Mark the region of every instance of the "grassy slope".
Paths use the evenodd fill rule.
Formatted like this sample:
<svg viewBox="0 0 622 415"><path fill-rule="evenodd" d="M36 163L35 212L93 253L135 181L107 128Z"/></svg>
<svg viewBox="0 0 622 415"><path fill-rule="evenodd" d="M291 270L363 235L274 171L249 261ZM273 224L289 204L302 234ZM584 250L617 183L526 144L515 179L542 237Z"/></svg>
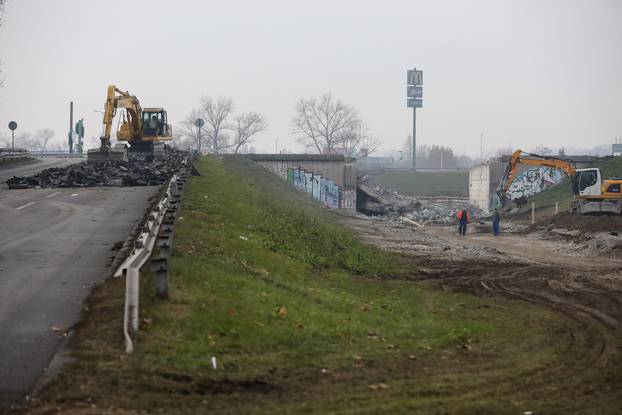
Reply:
<svg viewBox="0 0 622 415"><path fill-rule="evenodd" d="M134 355L123 355L121 328L123 281L113 279L96 291L89 306L91 313L79 327L74 345L77 363L33 405L37 414L60 406L65 413L87 413L79 410L96 405L95 413L111 407L115 412L138 410L189 413L209 411L213 413L370 413L407 411L411 413L513 413L558 405L545 389L537 405L534 397L515 393L530 388L532 371L548 366L551 359L573 357L549 335L564 329L550 312L517 302L439 291L411 279L417 272L399 258L362 245L351 233L335 224L333 214L316 206L309 198L248 161L231 159L223 163L206 158L197 165L203 176L192 178L183 201L183 214L176 233L170 302L154 301L152 277L146 273L142 286L143 322ZM211 356L217 359L218 371L211 368Z"/></svg>
<svg viewBox="0 0 622 415"><path fill-rule="evenodd" d="M531 201L535 202L537 214L541 216L549 216L553 214L555 203L558 202L560 212L569 210L572 199L571 179L567 178L558 185L537 194L533 197L529 199L529 203L518 210L512 214L520 215L524 215L530 212L531 206ZM622 177L622 157L616 157L612 159L601 163L596 166L601 169L602 178L606 178Z"/></svg>
<svg viewBox="0 0 622 415"><path fill-rule="evenodd" d="M397 171L395 172L387 172L377 176L372 176L372 180L375 184L395 190L403 194L411 195L442 196L468 196L468 171L442 172L422 172Z"/></svg>

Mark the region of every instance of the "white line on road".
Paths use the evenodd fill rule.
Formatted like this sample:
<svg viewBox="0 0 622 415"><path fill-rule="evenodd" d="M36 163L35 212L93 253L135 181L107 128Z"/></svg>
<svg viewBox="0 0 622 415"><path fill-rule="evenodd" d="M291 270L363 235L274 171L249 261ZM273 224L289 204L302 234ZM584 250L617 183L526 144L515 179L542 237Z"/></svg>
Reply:
<svg viewBox="0 0 622 415"><path fill-rule="evenodd" d="M46 197L46 198L50 198L61 193L60 191L56 192L55 192L47 196Z"/></svg>
<svg viewBox="0 0 622 415"><path fill-rule="evenodd" d="M35 204L34 202L30 202L26 204L16 208L15 210L20 210Z"/></svg>

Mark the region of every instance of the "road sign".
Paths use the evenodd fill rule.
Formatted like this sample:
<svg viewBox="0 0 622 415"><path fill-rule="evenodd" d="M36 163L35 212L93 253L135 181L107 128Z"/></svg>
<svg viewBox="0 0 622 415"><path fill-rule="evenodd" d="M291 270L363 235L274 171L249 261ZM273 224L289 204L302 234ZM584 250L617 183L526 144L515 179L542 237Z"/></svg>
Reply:
<svg viewBox="0 0 622 415"><path fill-rule="evenodd" d="M17 127L17 123L14 121L10 121L8 125L8 128L12 131L14 131Z"/></svg>
<svg viewBox="0 0 622 415"><path fill-rule="evenodd" d="M419 86L423 84L423 72L419 70L414 69L412 70L408 70L407 73L407 84L410 85L415 85Z"/></svg>
<svg viewBox="0 0 622 415"><path fill-rule="evenodd" d="M201 118L199 118L195 120L195 126L198 128L202 128L204 125L204 120Z"/></svg>
<svg viewBox="0 0 622 415"><path fill-rule="evenodd" d="M422 87L420 86L414 86L411 85L407 86L407 97L410 98L422 98Z"/></svg>
<svg viewBox="0 0 622 415"><path fill-rule="evenodd" d="M422 99L420 98L409 98L411 97L407 98L407 107L410 108L422 108Z"/></svg>

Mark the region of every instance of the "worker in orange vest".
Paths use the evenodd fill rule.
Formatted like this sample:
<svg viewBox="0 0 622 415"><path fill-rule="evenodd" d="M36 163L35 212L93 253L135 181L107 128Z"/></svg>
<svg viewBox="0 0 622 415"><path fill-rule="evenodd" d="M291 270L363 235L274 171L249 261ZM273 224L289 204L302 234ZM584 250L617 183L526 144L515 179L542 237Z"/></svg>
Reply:
<svg viewBox="0 0 622 415"><path fill-rule="evenodd" d="M470 218L470 214L466 208L462 208L457 214L457 217L459 222L459 226L458 230L460 235L464 235L466 234L467 226L468 221L469 222Z"/></svg>

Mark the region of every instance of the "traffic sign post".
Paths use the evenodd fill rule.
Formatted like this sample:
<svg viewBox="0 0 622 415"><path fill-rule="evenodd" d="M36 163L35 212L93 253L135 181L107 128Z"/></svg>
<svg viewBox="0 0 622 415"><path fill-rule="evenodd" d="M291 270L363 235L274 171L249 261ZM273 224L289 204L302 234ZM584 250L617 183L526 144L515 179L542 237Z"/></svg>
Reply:
<svg viewBox="0 0 622 415"><path fill-rule="evenodd" d="M17 123L14 121L10 121L8 125L8 127L11 131L12 137L12 151L14 151L14 131L17 127Z"/></svg>
<svg viewBox="0 0 622 415"><path fill-rule="evenodd" d="M204 120L201 118L199 118L195 120L195 125L198 129L198 148L199 154L203 154L201 152L201 129L204 125Z"/></svg>
<svg viewBox="0 0 622 415"><path fill-rule="evenodd" d="M411 70L407 70L407 108L413 108L413 121L412 144L412 170L416 169L416 108L422 108L422 98L423 94L422 90L423 76L423 72L414 68Z"/></svg>

